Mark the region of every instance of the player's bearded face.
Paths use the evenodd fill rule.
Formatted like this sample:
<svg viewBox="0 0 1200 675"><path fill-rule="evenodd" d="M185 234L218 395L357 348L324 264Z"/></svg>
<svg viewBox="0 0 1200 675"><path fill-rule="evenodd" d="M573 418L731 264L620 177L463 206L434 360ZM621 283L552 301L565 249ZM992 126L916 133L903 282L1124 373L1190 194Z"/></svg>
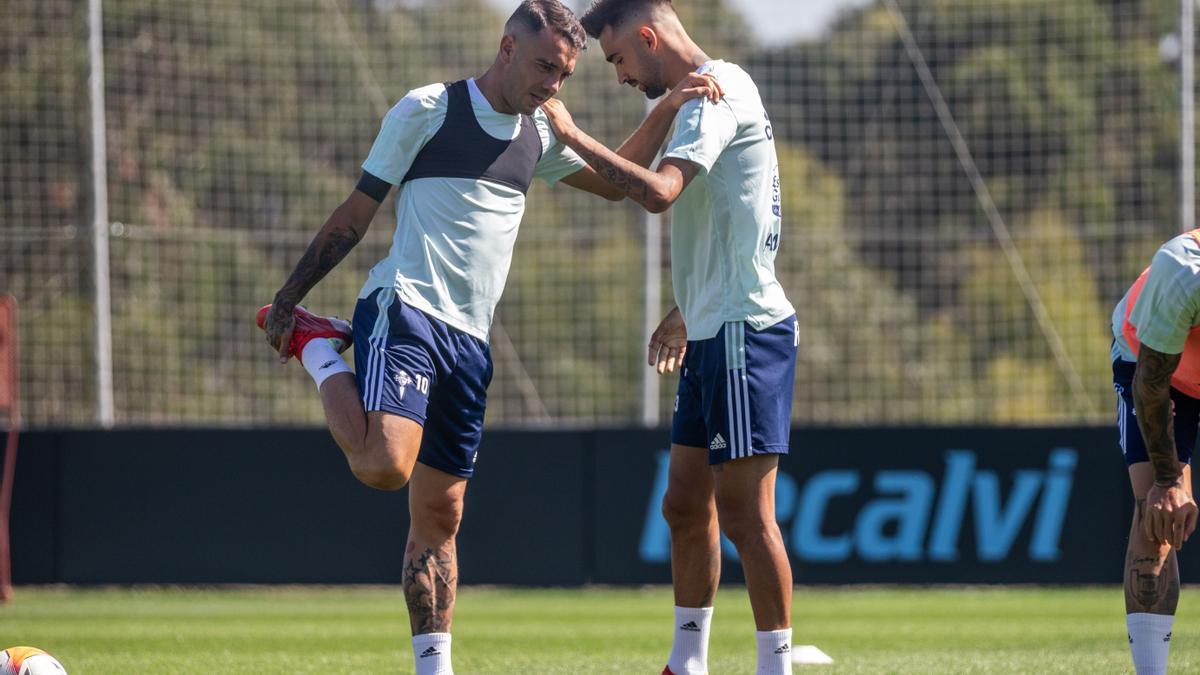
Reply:
<svg viewBox="0 0 1200 675"><path fill-rule="evenodd" d="M662 74L661 64L651 57L647 62L647 67L642 70L648 71L643 80L639 81L637 86L643 91L648 99L656 99L664 95L669 87Z"/></svg>
<svg viewBox="0 0 1200 675"><path fill-rule="evenodd" d="M628 64L628 73L624 76L625 83L643 92L648 99L654 100L664 95L670 87L662 73L662 65L653 54L649 53L639 54L635 63Z"/></svg>
<svg viewBox="0 0 1200 675"><path fill-rule="evenodd" d="M666 93L670 86L663 73L663 67L659 58L641 38L635 26L630 29L624 30L622 35L616 36L612 27L606 27L600 37L601 48L616 70L618 81L642 91L648 99L657 99Z"/></svg>

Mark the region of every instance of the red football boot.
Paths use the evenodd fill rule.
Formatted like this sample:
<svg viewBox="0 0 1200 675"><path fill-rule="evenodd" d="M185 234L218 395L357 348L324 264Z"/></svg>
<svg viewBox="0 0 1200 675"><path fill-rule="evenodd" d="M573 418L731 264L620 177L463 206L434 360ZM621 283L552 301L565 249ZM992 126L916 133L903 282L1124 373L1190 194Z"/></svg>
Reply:
<svg viewBox="0 0 1200 675"><path fill-rule="evenodd" d="M294 309L295 323L290 343L291 352L299 361L304 348L311 340L319 338L328 339L338 353L344 352L353 342L351 323L336 317L326 317L316 315L297 305ZM256 322L259 328L264 328L265 319L271 308L269 304L259 309L256 316Z"/></svg>
<svg viewBox="0 0 1200 675"><path fill-rule="evenodd" d="M670 670L669 666L665 667L661 675L674 675L674 673Z"/></svg>

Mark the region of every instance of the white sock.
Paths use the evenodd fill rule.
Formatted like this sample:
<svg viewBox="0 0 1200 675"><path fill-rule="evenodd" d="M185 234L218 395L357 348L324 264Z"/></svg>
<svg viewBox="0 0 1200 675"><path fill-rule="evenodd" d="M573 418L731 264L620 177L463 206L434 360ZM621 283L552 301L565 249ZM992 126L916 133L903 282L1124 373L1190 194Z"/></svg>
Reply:
<svg viewBox="0 0 1200 675"><path fill-rule="evenodd" d="M791 646L792 628L771 631L756 631L756 636L758 648L758 660L757 675L790 675L792 671Z"/></svg>
<svg viewBox="0 0 1200 675"><path fill-rule="evenodd" d="M416 668L416 675L453 675L451 664L451 633L431 633L412 636L412 642Z"/></svg>
<svg viewBox="0 0 1200 675"><path fill-rule="evenodd" d="M1174 615L1164 615L1145 613L1129 613L1126 617L1131 654L1137 675L1166 675L1168 655L1174 619Z"/></svg>
<svg viewBox="0 0 1200 675"><path fill-rule="evenodd" d="M675 628L671 652L668 661L668 668L676 675L707 675L707 653L713 607L689 608L676 606L674 610L675 616Z"/></svg>
<svg viewBox="0 0 1200 675"><path fill-rule="evenodd" d="M319 391L324 381L333 375L344 372L354 373L328 339L316 338L309 341L302 350L301 363L313 378Z"/></svg>

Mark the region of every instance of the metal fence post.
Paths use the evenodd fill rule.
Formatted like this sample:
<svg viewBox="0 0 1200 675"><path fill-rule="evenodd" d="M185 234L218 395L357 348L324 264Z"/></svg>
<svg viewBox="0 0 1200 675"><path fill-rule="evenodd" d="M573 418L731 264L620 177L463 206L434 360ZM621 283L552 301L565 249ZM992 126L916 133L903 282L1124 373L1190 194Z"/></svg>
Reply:
<svg viewBox="0 0 1200 675"><path fill-rule="evenodd" d="M89 93L91 112L92 187L93 203L92 225L95 328L95 348L97 399L97 423L103 428L112 428L114 421L110 271L109 264L109 226L106 166L107 160L102 33L102 15L101 0L89 0Z"/></svg>

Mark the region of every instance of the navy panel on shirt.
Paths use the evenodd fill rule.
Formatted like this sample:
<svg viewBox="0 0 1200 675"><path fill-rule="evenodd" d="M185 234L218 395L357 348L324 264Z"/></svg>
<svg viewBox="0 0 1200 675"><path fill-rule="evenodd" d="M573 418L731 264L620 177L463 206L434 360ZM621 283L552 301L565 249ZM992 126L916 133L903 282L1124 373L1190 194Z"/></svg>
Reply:
<svg viewBox="0 0 1200 675"><path fill-rule="evenodd" d="M535 168L543 153L542 142L532 117L522 115L520 132L514 140L501 140L490 135L481 127L473 111L469 89L466 79L447 84L448 106L445 120L439 130L417 155L403 181L407 182L419 178L468 178L499 183L527 193L533 178Z"/></svg>

